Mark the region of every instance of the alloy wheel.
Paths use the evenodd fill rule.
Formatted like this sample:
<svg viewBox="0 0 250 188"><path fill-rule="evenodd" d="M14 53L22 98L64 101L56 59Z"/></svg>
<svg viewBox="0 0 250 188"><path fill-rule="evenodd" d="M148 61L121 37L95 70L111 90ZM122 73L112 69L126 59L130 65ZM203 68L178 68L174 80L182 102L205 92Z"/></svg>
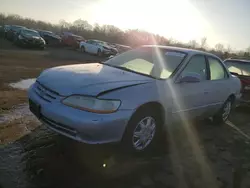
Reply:
<svg viewBox="0 0 250 188"><path fill-rule="evenodd" d="M156 123L154 118L149 116L144 118L136 125L136 126L133 133L132 140L133 146L136 150L140 151L146 148L152 141L155 135L156 127Z"/></svg>
<svg viewBox="0 0 250 188"><path fill-rule="evenodd" d="M231 111L231 101L227 101L225 105L224 106L222 115L223 121L226 121L228 118Z"/></svg>

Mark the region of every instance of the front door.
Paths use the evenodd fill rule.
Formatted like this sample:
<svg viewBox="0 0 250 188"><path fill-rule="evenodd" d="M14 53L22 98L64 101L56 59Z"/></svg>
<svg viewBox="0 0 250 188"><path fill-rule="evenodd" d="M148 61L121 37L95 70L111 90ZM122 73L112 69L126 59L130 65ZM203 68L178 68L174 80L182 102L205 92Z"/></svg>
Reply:
<svg viewBox="0 0 250 188"><path fill-rule="evenodd" d="M225 101L229 96L231 94L230 91L230 82L228 81L229 77L228 73L225 70L225 68L220 60L216 58L211 56L207 56L208 64L209 64L210 76L210 82L209 86L210 86L209 90L210 94L210 109L211 115L219 109L221 108Z"/></svg>
<svg viewBox="0 0 250 188"><path fill-rule="evenodd" d="M173 101L173 105L172 112L175 118L181 119L182 121L199 117L203 117L206 113L208 102L210 97L210 93L208 92L209 88L209 79L208 68L205 56L201 55L194 55L190 60L186 66L179 75L176 81L173 85L172 93ZM188 82L178 83L178 80L186 75L191 73L200 74L200 82L186 83Z"/></svg>

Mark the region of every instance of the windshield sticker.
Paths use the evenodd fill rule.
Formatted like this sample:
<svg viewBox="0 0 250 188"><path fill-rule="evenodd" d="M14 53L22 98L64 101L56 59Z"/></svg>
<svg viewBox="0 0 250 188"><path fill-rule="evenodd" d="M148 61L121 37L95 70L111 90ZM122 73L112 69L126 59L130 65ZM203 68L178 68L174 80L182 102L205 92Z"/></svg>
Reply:
<svg viewBox="0 0 250 188"><path fill-rule="evenodd" d="M169 52L169 51L165 53L165 55L176 56L180 57L184 57L185 55L185 54L178 52Z"/></svg>

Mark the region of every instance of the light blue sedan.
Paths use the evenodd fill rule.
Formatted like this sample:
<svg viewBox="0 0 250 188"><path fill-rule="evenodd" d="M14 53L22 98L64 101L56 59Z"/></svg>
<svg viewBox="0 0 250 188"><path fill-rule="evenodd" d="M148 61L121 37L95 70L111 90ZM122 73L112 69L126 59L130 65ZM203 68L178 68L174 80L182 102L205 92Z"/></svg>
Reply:
<svg viewBox="0 0 250 188"><path fill-rule="evenodd" d="M103 63L80 64L56 67L43 71L34 84L30 88L28 93L29 97L30 109L44 124L54 131L78 141L91 144L98 144L120 142L133 151L144 151L153 146L165 126L179 119L183 121L187 119L212 117L218 124L226 121L233 106L240 96L241 85L239 79L231 75L218 57L208 53L187 49L162 46L143 46L126 52Z"/></svg>

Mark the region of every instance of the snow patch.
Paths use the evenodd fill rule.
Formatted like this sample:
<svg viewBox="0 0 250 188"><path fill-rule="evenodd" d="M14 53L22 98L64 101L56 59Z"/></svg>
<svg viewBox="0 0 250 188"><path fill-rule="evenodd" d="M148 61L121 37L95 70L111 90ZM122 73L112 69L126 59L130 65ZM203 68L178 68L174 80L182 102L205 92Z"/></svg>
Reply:
<svg viewBox="0 0 250 188"><path fill-rule="evenodd" d="M9 85L10 87L18 89L26 90L37 80L34 78L30 78L32 79L26 79L18 81L19 82L11 83Z"/></svg>

